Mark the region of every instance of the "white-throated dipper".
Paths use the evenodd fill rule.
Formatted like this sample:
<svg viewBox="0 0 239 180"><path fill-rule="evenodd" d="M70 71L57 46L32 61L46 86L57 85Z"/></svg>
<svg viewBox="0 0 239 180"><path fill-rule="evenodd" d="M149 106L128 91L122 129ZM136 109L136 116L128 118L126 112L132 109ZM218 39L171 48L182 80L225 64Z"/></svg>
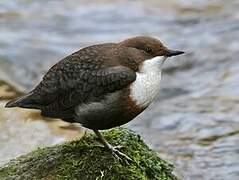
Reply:
<svg viewBox="0 0 239 180"><path fill-rule="evenodd" d="M90 46L82 49L66 57L52 67L45 75L40 83L30 92L7 103L5 107L18 107L36 109L40 109L42 116L53 118L59 118L65 121L73 123L79 123L85 127L93 130L99 138L101 143L117 157L121 157L130 158L108 143L98 131L122 125L130 121L147 108L159 93L161 76L162 65L168 57L179 55L185 53L181 51L168 50L159 40L154 38L145 36L137 36L139 37L130 38L118 43L108 43Z"/></svg>

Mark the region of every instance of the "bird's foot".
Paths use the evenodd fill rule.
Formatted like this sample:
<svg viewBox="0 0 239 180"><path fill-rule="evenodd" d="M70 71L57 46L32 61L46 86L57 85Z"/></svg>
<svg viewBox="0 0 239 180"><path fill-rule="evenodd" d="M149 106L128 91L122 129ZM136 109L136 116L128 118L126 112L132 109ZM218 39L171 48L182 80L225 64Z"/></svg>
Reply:
<svg viewBox="0 0 239 180"><path fill-rule="evenodd" d="M118 150L124 147L122 146L113 146L109 144L108 145L107 149L111 151L114 157L116 157L119 161L126 160L128 162L132 162L132 159L128 156L120 151Z"/></svg>
<svg viewBox="0 0 239 180"><path fill-rule="evenodd" d="M123 146L121 145L113 146L111 145L112 148L119 150L123 148Z"/></svg>
<svg viewBox="0 0 239 180"><path fill-rule="evenodd" d="M100 141L104 146L107 150L111 151L114 156L120 161L122 160L126 160L127 163L132 162L132 159L123 153L118 150L124 147L122 146L113 146L106 141L99 131L100 130L94 130L94 131L99 138Z"/></svg>

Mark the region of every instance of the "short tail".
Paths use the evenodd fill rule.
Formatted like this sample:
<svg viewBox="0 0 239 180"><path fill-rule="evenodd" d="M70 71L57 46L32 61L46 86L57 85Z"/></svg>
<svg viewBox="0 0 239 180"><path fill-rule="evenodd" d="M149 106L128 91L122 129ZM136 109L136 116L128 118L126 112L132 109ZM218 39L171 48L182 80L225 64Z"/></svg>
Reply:
<svg viewBox="0 0 239 180"><path fill-rule="evenodd" d="M10 108L15 107L30 108L39 109L40 107L38 103L37 104L37 100L33 92L31 92L27 94L14 99L8 102L5 106L5 107Z"/></svg>

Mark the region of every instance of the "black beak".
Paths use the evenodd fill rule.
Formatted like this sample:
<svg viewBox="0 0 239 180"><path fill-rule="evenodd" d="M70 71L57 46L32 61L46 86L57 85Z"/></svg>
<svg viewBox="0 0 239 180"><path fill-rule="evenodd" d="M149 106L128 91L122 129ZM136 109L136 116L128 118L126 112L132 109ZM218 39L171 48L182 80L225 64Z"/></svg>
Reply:
<svg viewBox="0 0 239 180"><path fill-rule="evenodd" d="M175 56L185 53L182 51L172 50L168 50L166 56L168 57Z"/></svg>

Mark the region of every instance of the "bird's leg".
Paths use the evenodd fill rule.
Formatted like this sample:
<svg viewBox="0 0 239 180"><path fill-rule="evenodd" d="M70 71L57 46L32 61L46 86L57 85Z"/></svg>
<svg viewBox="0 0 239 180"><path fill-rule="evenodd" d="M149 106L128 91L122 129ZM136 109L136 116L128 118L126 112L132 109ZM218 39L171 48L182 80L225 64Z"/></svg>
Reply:
<svg viewBox="0 0 239 180"><path fill-rule="evenodd" d="M107 150L111 151L112 153L116 158L120 160L122 158L124 158L129 161L131 161L133 160L126 155L118 150L120 148L122 148L122 146L115 146L115 147L108 143L101 134L98 130L94 130L95 133L98 137L100 141L104 146Z"/></svg>

